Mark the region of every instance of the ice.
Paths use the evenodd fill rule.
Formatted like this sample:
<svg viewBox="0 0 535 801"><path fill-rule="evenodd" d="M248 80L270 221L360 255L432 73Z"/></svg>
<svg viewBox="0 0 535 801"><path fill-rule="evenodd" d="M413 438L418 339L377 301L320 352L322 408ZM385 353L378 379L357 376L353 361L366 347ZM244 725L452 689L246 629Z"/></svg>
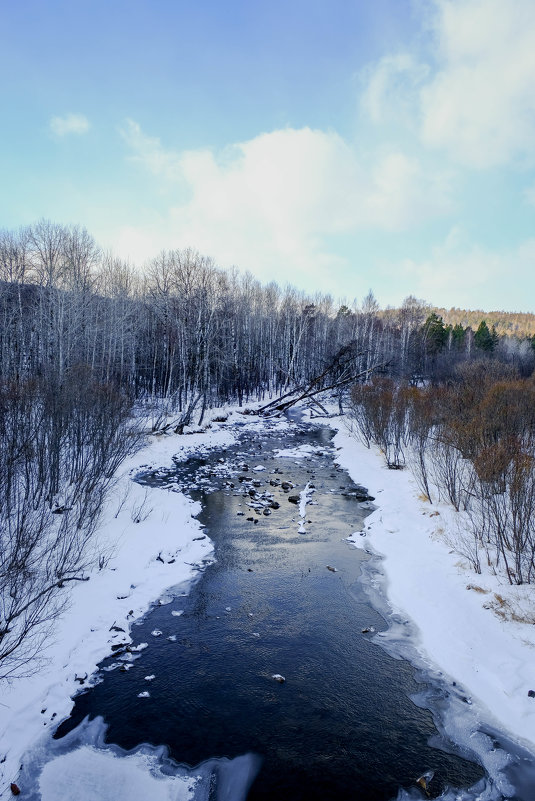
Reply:
<svg viewBox="0 0 535 801"><path fill-rule="evenodd" d="M106 727L101 717L91 721L85 720L64 738L55 740L47 734L25 759L26 767L20 775L18 783L27 801L130 801L212 801L244 801L250 786L260 767L260 758L253 754L246 754L233 759L211 759L192 769L169 758L165 747L155 747L144 744L131 751L125 751L116 746L105 744Z"/></svg>
<svg viewBox="0 0 535 801"><path fill-rule="evenodd" d="M42 773L39 784L43 801L71 801L75 795L78 801L117 801L122 798L132 801L151 799L151 801L185 801L193 798L194 780L187 777L160 777L153 775L154 759L142 754L137 754L120 758L109 752L97 750L91 747L84 747L73 752L61 756L46 765Z"/></svg>
<svg viewBox="0 0 535 801"><path fill-rule="evenodd" d="M316 453L324 453L323 449L317 446L307 445L302 445L294 448L280 449L274 449L274 454L275 458L302 459Z"/></svg>
<svg viewBox="0 0 535 801"><path fill-rule="evenodd" d="M306 514L306 506L310 501L311 496L314 492L314 488L310 488L310 482L307 483L304 489L300 494L299 511L300 519L301 517L300 524L298 530L298 534L306 534L305 520Z"/></svg>
<svg viewBox="0 0 535 801"><path fill-rule="evenodd" d="M432 507L422 499L409 470L388 471L381 455L372 448L368 450L352 435L342 418L337 422L331 419L328 424L339 429L333 441L337 449L337 461L356 483L364 481L371 496L381 494L379 507L367 517L366 536L352 534L354 544L375 555L375 575L366 577L368 586L379 585L382 592L376 596L387 597L386 611L413 621L415 625L411 632L416 652L427 669L437 667L465 687L465 696L471 699L472 714L498 728L503 726L519 742L535 747L535 705L527 694L533 682L533 654L535 646L535 628L529 623L502 620L484 607L490 593L509 598L515 589L510 589L507 579L501 580L482 564L482 575L475 574L454 549L455 534L464 524L464 515L443 503L435 503ZM485 593L466 590L471 586L485 587ZM374 597L374 606L381 602L380 597ZM415 653L407 657L415 662Z"/></svg>
<svg viewBox="0 0 535 801"><path fill-rule="evenodd" d="M496 789L491 781L482 780L471 788L466 790L459 790L451 789L447 790L439 796L440 801L503 801L503 796L497 793ZM401 789L396 797L395 801L421 801L424 796L421 790L415 788L410 790Z"/></svg>

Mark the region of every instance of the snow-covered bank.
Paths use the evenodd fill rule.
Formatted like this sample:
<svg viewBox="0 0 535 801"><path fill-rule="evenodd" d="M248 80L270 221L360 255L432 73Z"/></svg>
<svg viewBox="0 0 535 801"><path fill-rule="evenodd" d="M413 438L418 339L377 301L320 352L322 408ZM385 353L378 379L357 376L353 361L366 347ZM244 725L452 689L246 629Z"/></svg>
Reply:
<svg viewBox="0 0 535 801"><path fill-rule="evenodd" d="M227 446L235 441L233 423L240 421L243 430L283 432L289 424L232 414L226 424L214 424L209 431L193 435L153 437L150 445L131 460L108 508L101 529L103 547L119 540L118 552L104 569L93 574L90 581L72 589L72 609L64 616L49 655L51 661L40 674L14 685L9 695L0 697L0 761L6 753L0 790L9 798L9 781L26 778L18 772L22 754L30 766L39 734L53 731L56 724L70 713L73 693L81 686L75 678L83 679L114 646L128 640L128 627L168 588L184 582L178 592L183 592L197 571L195 565L212 558L211 542L199 532L199 525L191 516L198 507L175 490L166 471L157 469L173 463L171 459L202 455L206 448ZM442 540L441 529L448 531L456 514L449 509L422 503L408 471L387 471L379 455L366 450L344 429L344 420L332 421L339 429L334 445L339 447L338 460L357 482L368 486L380 509L366 520L366 536L354 535L354 542L383 554L391 605L418 624L422 638L415 644L435 674L438 666L463 685L462 694L475 699L472 705L457 704L468 715L481 708L485 721L493 713L500 727L533 744L530 728L535 701L528 696L530 650L519 642L533 626L503 623L481 605L510 590L491 577L468 576L458 558ZM306 475L298 488L305 487L298 497L299 521L303 526L314 488ZM140 467L161 479L159 489L142 487L130 481ZM318 450L308 444L273 452L278 458L300 459ZM262 480L270 477L262 460L262 448L256 448L250 470ZM219 453L206 464L206 471L222 468L221 477L228 476L228 462ZM514 717L498 714L496 698L505 694L504 708ZM202 466L195 473L195 486L202 484ZM515 675L515 659L525 673ZM130 486L132 491L122 505L125 489ZM523 728L516 724L514 714L525 723ZM246 455L238 452L236 461Z"/></svg>
<svg viewBox="0 0 535 801"><path fill-rule="evenodd" d="M45 729L51 729L70 714L74 695L95 671L98 663L112 652L112 646L130 642L129 626L138 618L170 587L183 584L182 591L198 572L200 566L212 558L213 549L209 539L200 535L200 524L191 516L199 512L198 506L179 492L141 486L131 479L142 469L171 465L174 454L184 459L201 448L225 447L236 441L231 432L214 422L206 432L187 435L150 436L147 446L125 464L104 509L95 546L104 566L90 575L90 580L78 583L69 589L69 607L51 628L50 643L40 665L29 665L30 676L1 685L0 708L0 797L11 797L10 783L17 781L22 755Z"/></svg>
<svg viewBox="0 0 535 801"><path fill-rule="evenodd" d="M383 557L386 593L393 611L411 619L417 626L419 637L415 645L422 659L433 669L439 668L464 686L467 698L484 721L494 722L532 750L535 750L535 698L527 694L535 689L535 592L532 586L511 587L506 580L486 572L478 576L452 545L459 523L459 514L444 504L431 505L423 500L409 470L397 471L388 470L381 455L375 450L369 450L350 433L344 418L329 421L337 431L334 442L338 450L337 462L348 471L354 481L364 484L375 498L378 509L367 518L365 532L355 534L352 539L357 547L371 548ZM524 617L526 622L515 619Z"/></svg>

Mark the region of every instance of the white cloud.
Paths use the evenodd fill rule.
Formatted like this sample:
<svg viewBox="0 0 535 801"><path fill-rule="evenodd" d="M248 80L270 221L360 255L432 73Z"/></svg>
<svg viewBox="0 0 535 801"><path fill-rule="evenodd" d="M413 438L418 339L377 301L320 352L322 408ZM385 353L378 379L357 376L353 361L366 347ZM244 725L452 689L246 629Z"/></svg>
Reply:
<svg viewBox="0 0 535 801"><path fill-rule="evenodd" d="M410 129L415 126L418 114L418 88L429 75L429 66L418 61L413 54L403 52L384 56L378 63L368 66L362 73L364 87L361 97L361 106L374 124L382 124L390 121L401 122Z"/></svg>
<svg viewBox="0 0 535 801"><path fill-rule="evenodd" d="M461 163L481 168L504 164L517 156L532 161L535 154L535 5L531 0L439 0L435 32L439 51L440 67L436 75L422 90L422 136L425 144L446 148Z"/></svg>
<svg viewBox="0 0 535 801"><path fill-rule="evenodd" d="M535 5L532 0L433 0L430 13L423 19L431 38L417 40L413 53L389 54L364 72L366 84L362 97L362 106L372 121L381 124L393 118L409 129L417 128L421 142L426 146L446 151L453 161L473 168L482 169L506 164L514 160L532 164L535 160ZM424 41L434 49L432 60L423 50Z"/></svg>
<svg viewBox="0 0 535 801"><path fill-rule="evenodd" d="M420 261L405 259L398 266L398 273L415 294L439 305L491 310L502 309L530 311L531 295L523 295L520 287L529 287L532 283L533 269L535 262L535 238L527 239L515 247L496 251L478 244L468 243L461 228L454 227L444 241L433 248L429 257ZM518 308L518 297L527 298L522 309Z"/></svg>
<svg viewBox="0 0 535 801"><path fill-rule="evenodd" d="M121 135L131 151L131 160L143 165L155 175L174 180L180 177L181 171L180 158L178 154L163 148L159 139L145 135L138 123L131 119L126 119L124 127L119 129Z"/></svg>
<svg viewBox="0 0 535 801"><path fill-rule="evenodd" d="M351 146L336 133L305 128L277 130L234 145L219 154L207 149L177 152L165 149L157 138L146 136L135 122L129 121L122 133L132 153L132 158L158 179L177 183L177 196L186 192L188 199L173 202L158 222L135 230L123 229L114 245L125 255L139 258L164 247L193 246L212 256L224 266L235 264L244 269L251 269L262 279L305 281L308 277L318 286L327 287L331 278L329 271L340 266L340 259L326 252L325 237L371 228L390 231L403 229L449 210L449 184L446 176L425 170L419 162L398 152L387 152L363 164Z"/></svg>
<svg viewBox="0 0 535 801"><path fill-rule="evenodd" d="M84 115L75 113L69 113L61 117L56 115L50 119L49 126L52 132L56 135L62 137L71 134L76 134L78 135L86 133L89 129L90 125L89 121Z"/></svg>

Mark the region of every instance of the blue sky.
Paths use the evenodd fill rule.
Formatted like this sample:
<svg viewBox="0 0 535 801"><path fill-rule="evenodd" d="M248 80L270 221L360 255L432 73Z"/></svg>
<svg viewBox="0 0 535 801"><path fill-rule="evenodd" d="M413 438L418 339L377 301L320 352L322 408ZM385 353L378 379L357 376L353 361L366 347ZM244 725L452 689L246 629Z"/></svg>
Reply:
<svg viewBox="0 0 535 801"><path fill-rule="evenodd" d="M85 225L99 242L140 267L163 248L192 246L225 267L234 265L261 278L360 301L371 287L382 305L397 305L410 293L438 305L535 311L535 3L531 0L222 0L128 0L80 0L36 2L0 0L0 83L2 119L0 130L0 226L14 228L42 217Z"/></svg>

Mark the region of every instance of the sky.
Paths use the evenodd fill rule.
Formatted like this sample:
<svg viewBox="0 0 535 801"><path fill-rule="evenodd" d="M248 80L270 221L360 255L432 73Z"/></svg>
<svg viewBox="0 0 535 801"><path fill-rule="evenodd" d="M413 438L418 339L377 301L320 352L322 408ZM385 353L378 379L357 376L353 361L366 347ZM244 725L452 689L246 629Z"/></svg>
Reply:
<svg viewBox="0 0 535 801"><path fill-rule="evenodd" d="M360 302L371 288L381 305L398 305L410 294L439 306L535 312L535 0L46 0L0 0L0 227L14 229L43 218L86 226L101 245L141 268L163 249L192 247L224 267L235 266L261 279Z"/></svg>

